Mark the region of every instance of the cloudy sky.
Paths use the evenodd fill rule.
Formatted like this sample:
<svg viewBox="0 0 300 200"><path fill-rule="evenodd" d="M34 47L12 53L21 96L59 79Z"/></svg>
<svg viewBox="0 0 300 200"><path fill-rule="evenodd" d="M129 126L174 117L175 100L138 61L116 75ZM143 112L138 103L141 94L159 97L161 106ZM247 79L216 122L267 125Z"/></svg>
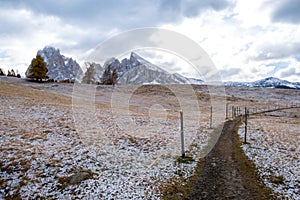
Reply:
<svg viewBox="0 0 300 200"><path fill-rule="evenodd" d="M0 0L0 67L5 69L12 68L16 69L23 74L37 51L47 45L53 46L60 49L61 53L82 62L88 53L100 43L115 35L132 29L148 27L160 27L178 32L195 41L205 50L217 67L224 81L232 80L237 81L250 81L272 76L292 81L300 81L300 0L254 0L250 1L242 0L160 0L137 1L129 0L62 0L58 1L48 0L37 1L33 0ZM173 63L157 58L148 58L161 63Z"/></svg>

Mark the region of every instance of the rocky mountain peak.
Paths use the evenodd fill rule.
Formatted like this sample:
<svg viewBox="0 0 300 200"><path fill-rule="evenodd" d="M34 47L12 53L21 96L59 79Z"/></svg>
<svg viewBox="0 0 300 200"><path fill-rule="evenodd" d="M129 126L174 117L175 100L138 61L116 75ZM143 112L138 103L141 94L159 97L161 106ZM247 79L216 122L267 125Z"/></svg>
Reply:
<svg viewBox="0 0 300 200"><path fill-rule="evenodd" d="M43 57L44 60L46 64L48 70L47 75L50 79L52 79L56 81L62 81L66 80L75 81L77 74L82 74L82 71L79 65L76 61L71 58L68 58L63 55L61 55L60 50L50 46L47 46L42 49L36 53Z"/></svg>

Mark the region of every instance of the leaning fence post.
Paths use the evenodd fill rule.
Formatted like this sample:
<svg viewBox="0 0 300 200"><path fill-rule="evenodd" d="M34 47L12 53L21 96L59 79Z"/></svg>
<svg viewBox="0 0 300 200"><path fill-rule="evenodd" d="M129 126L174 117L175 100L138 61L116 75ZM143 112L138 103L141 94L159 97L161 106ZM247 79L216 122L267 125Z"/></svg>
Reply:
<svg viewBox="0 0 300 200"><path fill-rule="evenodd" d="M180 111L180 115L181 127L181 148L182 158L186 157L185 156L184 143L184 137L183 122L183 113L184 112Z"/></svg>
<svg viewBox="0 0 300 200"><path fill-rule="evenodd" d="M226 119L228 119L228 103L226 103Z"/></svg>
<svg viewBox="0 0 300 200"><path fill-rule="evenodd" d="M247 134L248 122L248 118L247 120L248 116L247 117L248 114L247 107L245 107L245 129L244 142L246 145L247 141Z"/></svg>

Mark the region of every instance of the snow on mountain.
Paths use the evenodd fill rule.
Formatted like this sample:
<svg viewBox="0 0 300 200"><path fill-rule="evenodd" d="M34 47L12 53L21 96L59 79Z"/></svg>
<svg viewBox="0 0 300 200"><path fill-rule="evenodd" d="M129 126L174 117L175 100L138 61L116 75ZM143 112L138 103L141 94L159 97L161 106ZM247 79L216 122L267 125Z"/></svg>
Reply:
<svg viewBox="0 0 300 200"><path fill-rule="evenodd" d="M300 89L300 85L296 84L298 83L294 83L284 80L283 80L276 78L272 77L268 77L268 78L261 80L253 82L252 85L255 87L270 87L274 88L295 89Z"/></svg>
<svg viewBox="0 0 300 200"><path fill-rule="evenodd" d="M151 63L134 52L132 52L129 59L127 57L120 62L117 58L109 58L104 64L102 68L100 64L85 62L81 68L85 70L84 74L76 61L71 58L68 58L60 54L60 50L50 46L46 46L43 50L39 50L38 54L42 56L46 64L48 70L47 75L50 79L57 81L65 81L63 80L78 81L84 83L91 84L95 84L100 83L105 68L106 68L110 65L112 69L117 69L118 75L118 83L121 84L191 84L199 84L204 81L194 79L190 79L183 76L177 73L172 74Z"/></svg>
<svg viewBox="0 0 300 200"><path fill-rule="evenodd" d="M120 61L117 59L113 57L113 58L108 59L104 64L103 67L103 69L106 69L110 64L111 66L111 68L114 69L116 68L118 71L118 73L121 72L125 71L123 70L122 70Z"/></svg>
<svg viewBox="0 0 300 200"><path fill-rule="evenodd" d="M56 81L62 81L66 80L75 81L77 76L77 74L82 74L82 71L79 65L76 61L71 58L68 58L63 55L60 54L60 50L50 46L46 46L43 50L40 50L36 53L43 57L44 60L46 64L48 70L47 75L50 79L52 79Z"/></svg>
<svg viewBox="0 0 300 200"><path fill-rule="evenodd" d="M204 84L204 81L200 79L194 78L188 78L189 85L190 84L196 85L200 85Z"/></svg>
<svg viewBox="0 0 300 200"><path fill-rule="evenodd" d="M296 82L291 82L284 80L279 79L274 77L269 77L264 79L252 82L225 82L224 85L229 86L239 86L258 87L264 87L273 88L292 89L300 89L300 84Z"/></svg>
<svg viewBox="0 0 300 200"><path fill-rule="evenodd" d="M188 78L176 73L172 74L151 63L134 52L132 52L129 59L125 57L121 62L115 58L109 58L104 64L102 68L100 64L92 63L85 63L83 68L87 69L84 74L76 61L71 58L68 58L60 54L60 50L50 46L46 46L43 50L39 50L37 53L43 57L48 69L47 76L52 79L59 81L67 80L74 81L81 81L84 83L89 83L93 84L101 82L102 75L105 68L110 65L112 69L117 69L118 75L118 83L121 84L173 84L196 84L200 85L206 83L200 79ZM269 77L258 81L250 82L225 82L224 86L237 86L260 87L291 89L300 89L300 82L291 82L272 77Z"/></svg>
<svg viewBox="0 0 300 200"><path fill-rule="evenodd" d="M123 84L134 84L132 85L139 84L183 84L188 83L188 79L178 74L171 74L146 60L137 54L133 52L132 51L130 58L131 59L126 59L126 58L121 61L121 66L120 64L117 68L119 75L118 83Z"/></svg>
<svg viewBox="0 0 300 200"><path fill-rule="evenodd" d="M124 73L122 77L121 76L117 83L124 84L180 84L187 83L187 79L181 77L176 74L171 74L158 68L158 69L151 66L151 68L148 68L148 65L142 64L135 67Z"/></svg>

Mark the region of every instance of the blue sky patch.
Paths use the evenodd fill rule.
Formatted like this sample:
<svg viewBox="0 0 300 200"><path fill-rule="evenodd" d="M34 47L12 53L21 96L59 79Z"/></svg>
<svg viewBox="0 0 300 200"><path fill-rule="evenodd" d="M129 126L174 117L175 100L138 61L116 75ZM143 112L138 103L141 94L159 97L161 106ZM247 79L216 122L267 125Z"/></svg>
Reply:
<svg viewBox="0 0 300 200"><path fill-rule="evenodd" d="M0 58L5 58L9 57L9 56L7 52L8 51L0 51Z"/></svg>

